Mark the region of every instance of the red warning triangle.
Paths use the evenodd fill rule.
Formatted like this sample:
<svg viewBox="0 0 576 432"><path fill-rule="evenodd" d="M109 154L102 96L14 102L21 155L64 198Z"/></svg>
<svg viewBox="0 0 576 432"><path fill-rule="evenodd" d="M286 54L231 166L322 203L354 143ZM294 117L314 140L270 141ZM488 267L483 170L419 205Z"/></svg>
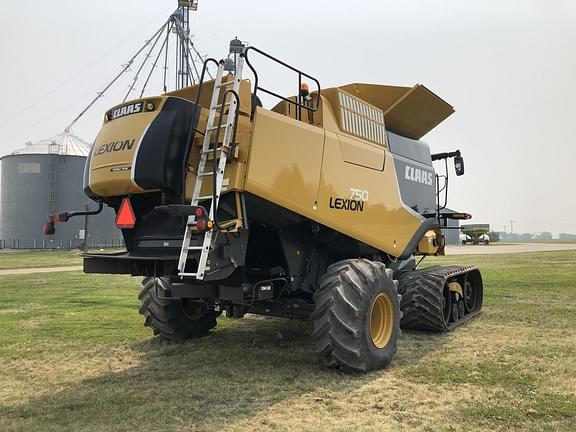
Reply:
<svg viewBox="0 0 576 432"><path fill-rule="evenodd" d="M124 198L122 201L116 217L116 226L120 229L131 229L134 227L136 220L129 198Z"/></svg>

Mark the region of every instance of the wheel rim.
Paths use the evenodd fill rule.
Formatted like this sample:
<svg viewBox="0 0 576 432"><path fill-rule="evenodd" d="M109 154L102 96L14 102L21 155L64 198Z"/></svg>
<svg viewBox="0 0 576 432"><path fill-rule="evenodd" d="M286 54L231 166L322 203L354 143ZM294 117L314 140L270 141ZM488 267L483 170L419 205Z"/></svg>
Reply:
<svg viewBox="0 0 576 432"><path fill-rule="evenodd" d="M380 349L385 347L389 342L392 336L394 325L394 313L393 304L389 296L384 293L379 293L373 301L370 316L370 335L374 346Z"/></svg>

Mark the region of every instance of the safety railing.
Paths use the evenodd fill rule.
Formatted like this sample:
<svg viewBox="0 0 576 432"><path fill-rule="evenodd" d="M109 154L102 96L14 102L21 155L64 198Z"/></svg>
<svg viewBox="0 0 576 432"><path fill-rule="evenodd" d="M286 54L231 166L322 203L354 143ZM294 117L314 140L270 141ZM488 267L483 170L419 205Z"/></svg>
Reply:
<svg viewBox="0 0 576 432"><path fill-rule="evenodd" d="M320 91L321 89L319 81L315 78L284 62L257 48L251 46L246 48L241 55L244 56L246 63L254 75L254 93L252 98L251 115L251 120L253 120L257 104L257 92L260 91L296 106L296 112L298 121L302 119L302 108L310 113L318 111L320 104ZM292 71L298 74L298 85L296 101L283 96L275 92L260 86L258 73L251 62L249 56L249 52L254 52ZM303 82L302 79L304 77L312 81L316 84L316 95L315 100L312 106L306 104L301 90Z"/></svg>

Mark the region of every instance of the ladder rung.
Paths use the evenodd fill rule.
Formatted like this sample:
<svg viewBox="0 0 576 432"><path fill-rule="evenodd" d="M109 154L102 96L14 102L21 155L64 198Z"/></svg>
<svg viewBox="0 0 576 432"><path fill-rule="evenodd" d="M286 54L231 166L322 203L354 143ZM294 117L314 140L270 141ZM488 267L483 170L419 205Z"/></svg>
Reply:
<svg viewBox="0 0 576 432"><path fill-rule="evenodd" d="M210 176L214 174L213 172L206 172L202 173L198 173L197 176L199 177L203 177Z"/></svg>
<svg viewBox="0 0 576 432"><path fill-rule="evenodd" d="M233 102L236 102L234 101L232 102L228 102L217 104L216 107L224 107L232 105Z"/></svg>
<svg viewBox="0 0 576 432"><path fill-rule="evenodd" d="M182 273L184 272L178 274L180 275L178 276L183 277L196 277L198 273Z"/></svg>
<svg viewBox="0 0 576 432"><path fill-rule="evenodd" d="M192 246L188 247L188 250L202 250L203 248L203 246Z"/></svg>
<svg viewBox="0 0 576 432"><path fill-rule="evenodd" d="M206 129L207 133L208 132L214 131L218 129L218 127L217 125ZM222 123L220 127L220 129L224 131L226 129L227 125L224 123ZM232 124L230 124L230 127L232 127Z"/></svg>
<svg viewBox="0 0 576 432"><path fill-rule="evenodd" d="M197 197L197 201L201 201L209 199L211 199L214 197L211 195L207 196L201 196Z"/></svg>
<svg viewBox="0 0 576 432"><path fill-rule="evenodd" d="M229 85L233 85L235 83L236 79L233 80L224 82L223 82L215 87L217 88L221 88Z"/></svg>
<svg viewBox="0 0 576 432"><path fill-rule="evenodd" d="M217 152L217 158L219 158L223 147L224 147L227 151L229 147L228 147L220 146L222 147L218 147ZM214 150L213 149L209 149L211 150L203 151L202 154L209 155L213 155Z"/></svg>

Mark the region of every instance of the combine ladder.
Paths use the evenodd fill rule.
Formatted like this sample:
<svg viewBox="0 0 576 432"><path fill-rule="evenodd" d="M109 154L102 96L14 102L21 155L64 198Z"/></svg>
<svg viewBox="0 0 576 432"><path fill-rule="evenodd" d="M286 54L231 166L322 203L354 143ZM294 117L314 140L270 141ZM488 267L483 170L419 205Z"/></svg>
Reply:
<svg viewBox="0 0 576 432"><path fill-rule="evenodd" d="M236 121L238 101L231 92L225 93L230 89L238 95L241 80L244 61L243 56L238 56L236 67L236 72L232 81L223 82L224 68L224 62L220 62L215 79L208 117L199 164L196 173L196 180L190 205L197 206L200 201L210 200L209 220L215 220L214 209L218 207L223 185L224 175L228 155L231 149L234 129ZM215 229L205 231L202 246L190 246L196 225L195 216L188 216L178 267L180 277L191 277L202 281L208 268L208 256L213 247L212 241ZM217 133L219 128L215 118L218 111L225 117L222 121L223 140L221 146L217 147L218 167L216 173L206 170L209 154L214 152L210 145L218 146L219 136L222 132ZM212 195L200 196L204 178L212 176L216 175L216 192ZM192 273L185 272L189 251L201 251L196 272ZM224 115L224 107L228 107L228 114ZM219 103L221 94L225 95ZM225 101L230 98L230 102Z"/></svg>

